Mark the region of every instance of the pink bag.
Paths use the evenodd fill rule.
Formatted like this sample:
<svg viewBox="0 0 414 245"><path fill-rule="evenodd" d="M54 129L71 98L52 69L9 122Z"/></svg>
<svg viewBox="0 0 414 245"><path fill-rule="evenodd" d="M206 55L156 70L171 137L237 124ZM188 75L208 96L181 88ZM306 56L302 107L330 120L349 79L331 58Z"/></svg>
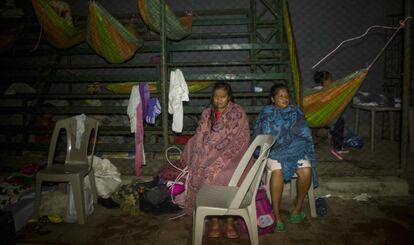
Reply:
<svg viewBox="0 0 414 245"><path fill-rule="evenodd" d="M263 186L258 189L256 197L256 209L258 229L258 233L259 235L263 235L269 233L273 233L275 228L275 217L269 200L267 197L265 188L267 188ZM248 233L247 227L243 219L239 219L239 227L240 233Z"/></svg>
<svg viewBox="0 0 414 245"><path fill-rule="evenodd" d="M174 197L181 193L185 191L185 185L183 183L179 182L168 181L166 184L167 188L168 188L167 193L169 195Z"/></svg>

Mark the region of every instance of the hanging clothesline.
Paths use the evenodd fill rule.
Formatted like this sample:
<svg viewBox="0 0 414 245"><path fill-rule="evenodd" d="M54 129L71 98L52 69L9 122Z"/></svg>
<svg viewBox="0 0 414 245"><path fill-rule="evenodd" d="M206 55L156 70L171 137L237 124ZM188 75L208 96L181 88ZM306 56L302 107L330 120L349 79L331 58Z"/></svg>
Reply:
<svg viewBox="0 0 414 245"><path fill-rule="evenodd" d="M413 18L412 16L408 16L404 21L400 21L399 25L395 27L377 25L371 26L365 31L365 33L359 36L344 40L334 49L330 52L313 66L312 65L312 70L334 53L344 44L347 42L363 38L367 35L369 31L375 28L391 29L395 29L396 30L392 36L373 60L367 68L369 70L371 67L380 56L385 49L396 35L400 29L404 27L407 20Z"/></svg>

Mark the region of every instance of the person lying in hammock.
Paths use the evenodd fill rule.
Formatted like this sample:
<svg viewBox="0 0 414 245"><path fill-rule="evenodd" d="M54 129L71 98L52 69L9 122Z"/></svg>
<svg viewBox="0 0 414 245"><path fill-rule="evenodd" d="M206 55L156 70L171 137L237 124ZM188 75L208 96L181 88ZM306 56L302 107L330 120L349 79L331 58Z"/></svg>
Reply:
<svg viewBox="0 0 414 245"><path fill-rule="evenodd" d="M288 218L290 223L299 223L304 220L305 215L302 211L302 203L313 180L314 187L318 187L318 182L316 174L316 157L311 132L303 113L299 107L293 105L289 105L289 94L288 87L283 84L276 84L271 87L270 96L271 103L265 106L257 118L254 130L254 135L265 134L271 134L275 136L276 140L270 151L267 167L271 171L270 188L273 210L276 220L276 231L281 232L285 231L285 226L281 219L280 212L280 204L284 183L290 181L294 174L298 175L297 186L297 193L296 202Z"/></svg>
<svg viewBox="0 0 414 245"><path fill-rule="evenodd" d="M343 117L341 115L337 120L330 128L330 132L332 140L332 146L331 153L336 157L341 160L345 159L343 155L350 152L344 149L344 136L345 122ZM318 86L313 88L320 89L324 89L329 87L333 83L332 74L327 71L318 71L314 73L314 81Z"/></svg>
<svg viewBox="0 0 414 245"><path fill-rule="evenodd" d="M228 83L221 82L217 82L213 88L210 105L203 110L195 135L189 140L184 149L181 160L174 164L181 169L188 167L188 177L187 195L185 199L184 210L188 215L192 215L196 195L203 183L227 186L238 164L250 143L250 132L248 119L244 111L240 106L233 102L232 93L232 89ZM157 175L164 180L173 180L181 173L167 164ZM237 238L238 235L232 218L228 218L224 226L224 235L228 238ZM211 224L208 234L209 237L220 237L222 233L218 218L213 218Z"/></svg>

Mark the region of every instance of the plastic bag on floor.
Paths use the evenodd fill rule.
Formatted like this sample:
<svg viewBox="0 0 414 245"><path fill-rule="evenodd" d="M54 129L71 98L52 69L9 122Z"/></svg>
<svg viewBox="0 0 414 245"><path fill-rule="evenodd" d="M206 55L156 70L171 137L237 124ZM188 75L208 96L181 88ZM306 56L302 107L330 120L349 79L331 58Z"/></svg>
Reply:
<svg viewBox="0 0 414 245"><path fill-rule="evenodd" d="M69 199L67 211L64 218L64 221L68 223L73 223L77 222L77 214L74 197L73 191L71 185L69 184ZM85 210L85 215L86 217L93 213L94 209L92 192L88 189L84 189Z"/></svg>
<svg viewBox="0 0 414 245"><path fill-rule="evenodd" d="M95 177L96 186L97 188L98 196L105 198L109 198L111 194L117 190L120 185L122 181L120 177L121 175L118 170L108 159L104 159L94 156L93 160L93 164L92 164ZM84 181L85 188L90 188L90 183L87 175ZM90 159L90 155L88 158Z"/></svg>

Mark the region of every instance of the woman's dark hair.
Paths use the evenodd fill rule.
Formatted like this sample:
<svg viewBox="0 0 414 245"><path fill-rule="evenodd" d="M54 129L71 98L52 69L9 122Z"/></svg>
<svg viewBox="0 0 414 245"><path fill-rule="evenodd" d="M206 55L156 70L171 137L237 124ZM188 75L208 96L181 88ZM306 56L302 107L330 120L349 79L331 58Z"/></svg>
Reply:
<svg viewBox="0 0 414 245"><path fill-rule="evenodd" d="M331 73L327 71L317 71L316 73L315 71L313 78L315 83L320 84L322 84L322 82L330 78L331 77Z"/></svg>
<svg viewBox="0 0 414 245"><path fill-rule="evenodd" d="M234 99L231 86L228 83L220 81L214 84L212 91L212 93L209 106L212 109L210 115L211 127L213 127L215 120L215 113L216 109L214 103L214 94L216 90L221 89L222 89L228 93L226 94L230 97L230 101L234 103Z"/></svg>
<svg viewBox="0 0 414 245"><path fill-rule="evenodd" d="M234 99L231 86L227 83L226 82L222 82L220 81L215 83L212 90L212 94L210 104L213 105L214 105L214 92L219 89L221 89L225 90L230 98L230 101L234 102Z"/></svg>
<svg viewBox="0 0 414 245"><path fill-rule="evenodd" d="M272 98L281 90L286 90L288 93L289 95L289 90L287 85L283 84L278 83L280 84L275 84L271 87L269 95L269 104L272 104Z"/></svg>

